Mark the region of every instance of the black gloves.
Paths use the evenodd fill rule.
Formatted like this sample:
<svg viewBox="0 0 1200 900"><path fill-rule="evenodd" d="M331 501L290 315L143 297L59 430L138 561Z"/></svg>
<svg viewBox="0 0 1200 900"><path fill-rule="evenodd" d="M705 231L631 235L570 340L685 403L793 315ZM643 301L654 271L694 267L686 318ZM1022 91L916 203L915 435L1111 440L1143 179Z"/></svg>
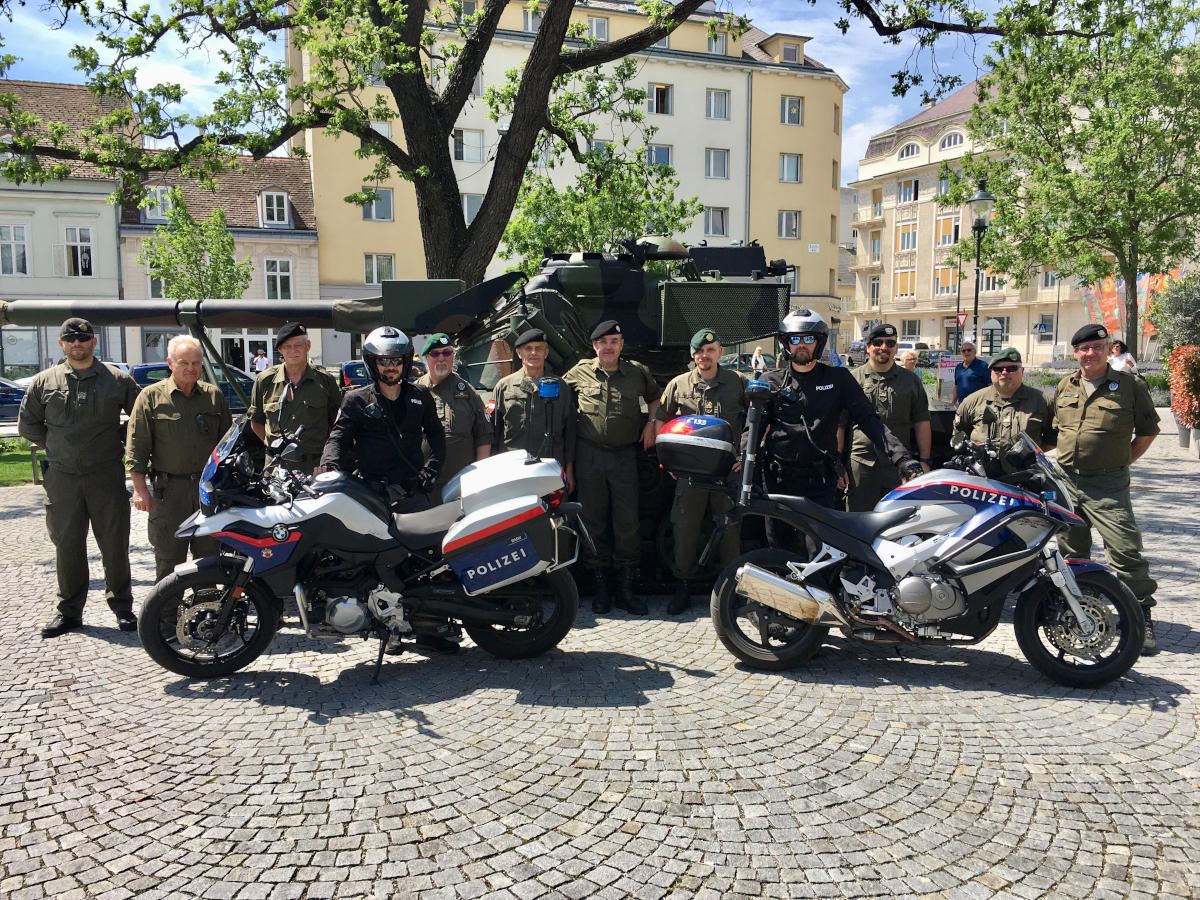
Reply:
<svg viewBox="0 0 1200 900"><path fill-rule="evenodd" d="M428 493L431 489L438 476L436 468L426 464L418 473L417 478L417 487L420 491Z"/></svg>
<svg viewBox="0 0 1200 900"><path fill-rule="evenodd" d="M920 462L913 458L909 457L899 464L899 472L902 478L906 481L924 474L924 468Z"/></svg>

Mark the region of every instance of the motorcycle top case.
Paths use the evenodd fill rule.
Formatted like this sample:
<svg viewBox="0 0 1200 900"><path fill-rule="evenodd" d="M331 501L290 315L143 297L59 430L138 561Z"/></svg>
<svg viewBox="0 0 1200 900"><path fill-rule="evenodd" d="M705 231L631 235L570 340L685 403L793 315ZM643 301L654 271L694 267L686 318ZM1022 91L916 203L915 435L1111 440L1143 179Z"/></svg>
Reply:
<svg viewBox="0 0 1200 900"><path fill-rule="evenodd" d="M489 505L469 514L454 524L445 535L442 545L443 556L468 595L480 594L538 574L555 563L555 544L553 527L547 509L536 496L527 495Z"/></svg>
<svg viewBox="0 0 1200 900"><path fill-rule="evenodd" d="M657 433L656 444L659 462L676 477L724 478L729 474L736 458L736 445L732 427L723 419L711 416L683 416L671 420Z"/></svg>

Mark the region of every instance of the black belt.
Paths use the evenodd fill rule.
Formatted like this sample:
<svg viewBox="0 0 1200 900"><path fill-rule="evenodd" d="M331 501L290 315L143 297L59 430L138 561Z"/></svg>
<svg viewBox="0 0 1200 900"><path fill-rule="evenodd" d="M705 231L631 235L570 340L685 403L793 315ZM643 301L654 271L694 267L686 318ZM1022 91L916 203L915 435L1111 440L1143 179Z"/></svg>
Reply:
<svg viewBox="0 0 1200 900"><path fill-rule="evenodd" d="M184 479L196 481L200 480L202 473L188 474L166 473L159 473L168 479L175 480L180 480Z"/></svg>
<svg viewBox="0 0 1200 900"><path fill-rule="evenodd" d="M586 443L593 448L610 452L622 451L633 447L634 443L625 444L616 446L603 445L586 439L581 439Z"/></svg>

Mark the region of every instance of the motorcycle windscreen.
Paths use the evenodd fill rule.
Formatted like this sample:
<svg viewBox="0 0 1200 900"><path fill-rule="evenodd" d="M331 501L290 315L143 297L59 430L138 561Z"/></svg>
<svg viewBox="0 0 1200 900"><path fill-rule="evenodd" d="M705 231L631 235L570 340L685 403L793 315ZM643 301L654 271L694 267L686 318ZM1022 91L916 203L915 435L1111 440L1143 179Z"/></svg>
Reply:
<svg viewBox="0 0 1200 900"><path fill-rule="evenodd" d="M545 507L535 498L524 497L489 505L455 523L443 539L443 556L468 595L480 594L533 576L547 569L555 560L553 527Z"/></svg>

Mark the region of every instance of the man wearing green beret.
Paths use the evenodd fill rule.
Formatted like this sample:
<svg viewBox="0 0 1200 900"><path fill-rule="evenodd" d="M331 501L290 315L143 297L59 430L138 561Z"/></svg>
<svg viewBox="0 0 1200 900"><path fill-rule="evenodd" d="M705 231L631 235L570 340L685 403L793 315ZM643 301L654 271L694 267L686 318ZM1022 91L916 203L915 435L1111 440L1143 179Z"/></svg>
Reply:
<svg viewBox="0 0 1200 900"><path fill-rule="evenodd" d="M738 373L721 367L718 361L724 350L714 329L701 329L691 339L690 348L696 368L673 378L663 391L656 417L658 430L673 418L686 415L711 415L728 421L737 435L741 434L746 416L745 381ZM683 612L690 603L690 581L696 578L700 537L703 521L733 508L730 496L687 484L685 479L678 479L671 514L674 544L674 572L678 581L676 591L667 607L667 614L674 615ZM720 547L720 563L723 568L740 555L740 527L730 527L724 533Z"/></svg>
<svg viewBox="0 0 1200 900"><path fill-rule="evenodd" d="M466 466L490 455L493 437L493 429L481 399L472 386L454 372L455 350L448 335L438 332L428 338L421 353L427 369L426 373L416 380L416 384L428 388L434 397L437 413L445 432L446 448L445 461L431 491L431 504L441 504L441 492L446 483Z"/></svg>
<svg viewBox="0 0 1200 900"><path fill-rule="evenodd" d="M975 442L994 441L1002 454L1016 442L1020 433L1025 432L1040 447L1047 449L1054 445L1049 430L1050 418L1048 406L1041 391L1023 384L1023 368L1021 355L1015 347L1007 347L995 355L989 365L991 386L973 393L958 407L953 431ZM984 423L984 412L990 408L994 413L994 422Z"/></svg>

